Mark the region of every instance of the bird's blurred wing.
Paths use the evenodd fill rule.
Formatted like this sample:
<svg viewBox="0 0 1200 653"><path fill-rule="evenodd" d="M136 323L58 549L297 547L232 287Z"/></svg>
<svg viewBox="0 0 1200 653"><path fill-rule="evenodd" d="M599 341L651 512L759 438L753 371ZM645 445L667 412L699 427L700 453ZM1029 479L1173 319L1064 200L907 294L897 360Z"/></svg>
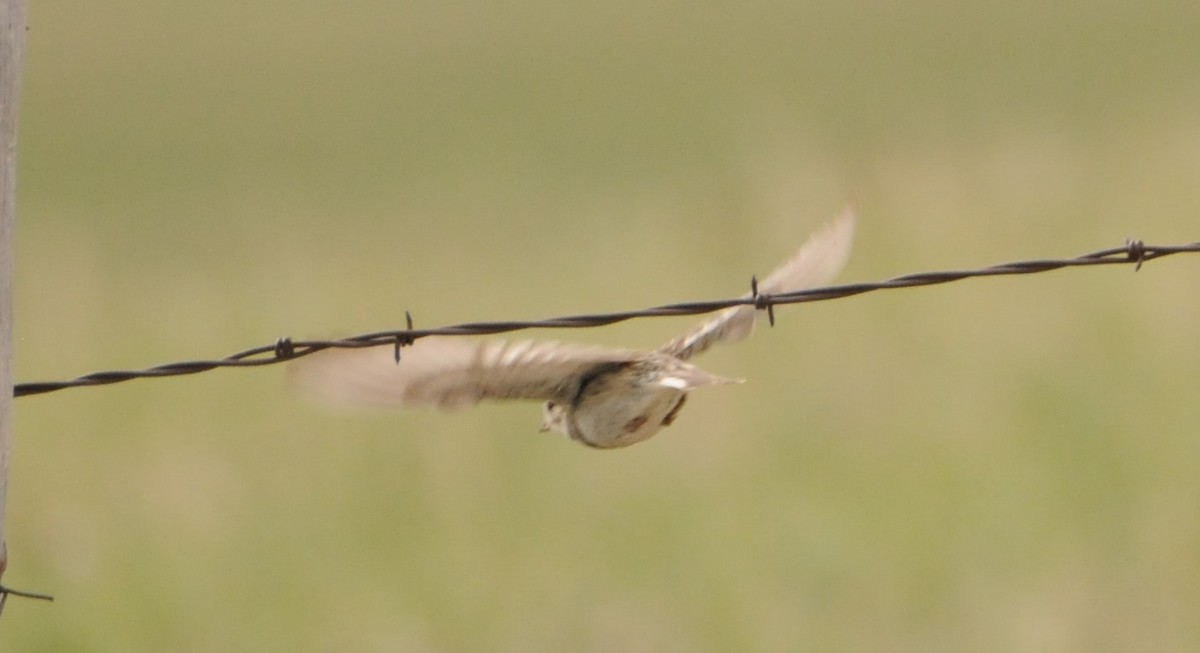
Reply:
<svg viewBox="0 0 1200 653"><path fill-rule="evenodd" d="M598 365L631 361L640 354L633 351L546 341L483 341L460 337L425 337L402 349L400 363L395 362L393 346L328 349L290 363L291 378L306 394L319 401L336 406L357 407L429 406L441 408L465 407L486 399L569 400L577 390L581 378Z"/></svg>
<svg viewBox="0 0 1200 653"><path fill-rule="evenodd" d="M798 291L822 285L830 281L841 271L849 257L857 216L856 206L850 202L838 216L821 227L788 259L757 285L761 294L774 294ZM659 351L685 360L702 352L718 342L736 342L748 336L753 328L757 313L753 306L738 306L724 310L662 347Z"/></svg>

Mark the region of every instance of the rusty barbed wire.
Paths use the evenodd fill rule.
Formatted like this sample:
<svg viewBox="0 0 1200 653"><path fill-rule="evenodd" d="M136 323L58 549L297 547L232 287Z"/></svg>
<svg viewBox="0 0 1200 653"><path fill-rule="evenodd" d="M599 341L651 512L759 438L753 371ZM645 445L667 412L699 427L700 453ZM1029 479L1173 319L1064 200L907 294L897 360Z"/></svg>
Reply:
<svg viewBox="0 0 1200 653"><path fill-rule="evenodd" d="M14 385L14 397L36 395L73 387L104 385L135 379L188 375L226 367L254 367L285 362L331 348L353 348L393 345L396 349L396 359L400 364L402 347L428 336L489 335L538 328L585 328L603 326L638 318L695 315L746 305L765 311L774 325L774 306L837 299L880 290L936 285L969 278L1040 273L1064 268L1134 263L1136 272L1145 262L1173 254L1200 252L1200 242L1171 246L1146 245L1141 240L1128 240L1123 247L1110 248L1067 259L1039 259L1005 263L976 269L928 272L909 274L882 281L838 285L770 295L757 293L757 278L751 278L751 295L730 299L676 303L645 309L621 312L578 315L536 320L466 323L431 329L413 329L411 314L406 314L407 329L373 332L340 339L295 341L285 337L272 344L245 350L217 360L197 360L169 363L140 370L101 371L62 381L22 383Z"/></svg>

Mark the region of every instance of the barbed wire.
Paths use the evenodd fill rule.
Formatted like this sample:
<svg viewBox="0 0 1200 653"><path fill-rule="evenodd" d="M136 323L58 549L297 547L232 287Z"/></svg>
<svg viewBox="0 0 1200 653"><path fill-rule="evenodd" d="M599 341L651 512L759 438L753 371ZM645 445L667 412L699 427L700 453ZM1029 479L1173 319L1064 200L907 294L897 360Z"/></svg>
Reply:
<svg viewBox="0 0 1200 653"><path fill-rule="evenodd" d="M2 613L7 600L10 595L23 598L54 602L53 596L47 594L24 591L0 585L0 613Z"/></svg>
<svg viewBox="0 0 1200 653"><path fill-rule="evenodd" d="M1102 250L1067 259L1039 259L1006 263L970 270L940 271L909 274L882 281L839 285L771 295L758 293L757 278L751 278L751 295L730 299L678 303L632 311L578 315L527 321L474 322L430 329L413 329L411 314L406 313L406 329L374 332L333 340L294 340L284 337L272 344L256 347L216 360L195 360L170 363L139 370L101 371L62 381L22 383L14 385L14 397L37 395L68 388L111 384L138 378L152 378L188 375L225 367L254 367L285 362L331 348L355 348L393 345L397 362L401 361L401 349L420 338L431 336L465 336L488 335L538 328L558 329L598 327L639 318L704 314L736 306L751 306L768 312L770 323L774 324L774 307L780 305L831 300L882 290L934 285L970 278L1040 273L1064 268L1101 265L1134 264L1136 272L1145 262L1173 254L1200 252L1200 242L1173 246L1146 245L1140 240L1128 240L1124 246Z"/></svg>

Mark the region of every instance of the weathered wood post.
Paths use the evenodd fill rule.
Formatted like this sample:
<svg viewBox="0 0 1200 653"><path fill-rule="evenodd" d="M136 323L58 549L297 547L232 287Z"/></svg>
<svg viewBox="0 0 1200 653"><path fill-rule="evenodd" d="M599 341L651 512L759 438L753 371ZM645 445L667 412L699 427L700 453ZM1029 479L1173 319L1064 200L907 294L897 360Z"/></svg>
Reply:
<svg viewBox="0 0 1200 653"><path fill-rule="evenodd" d="M25 0L0 0L0 579L7 566L6 529L6 501L7 481L10 462L13 391L12 361L13 357L12 331L13 327L12 299L13 277L13 238L15 218L16 147L19 86L24 46L25 24Z"/></svg>

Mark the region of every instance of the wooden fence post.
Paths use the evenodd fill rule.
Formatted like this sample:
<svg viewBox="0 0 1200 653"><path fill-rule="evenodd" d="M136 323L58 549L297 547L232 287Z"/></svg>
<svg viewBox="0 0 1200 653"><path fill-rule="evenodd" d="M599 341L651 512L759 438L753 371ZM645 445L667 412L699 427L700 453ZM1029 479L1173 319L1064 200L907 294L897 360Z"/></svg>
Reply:
<svg viewBox="0 0 1200 653"><path fill-rule="evenodd" d="M11 445L11 420L13 400L12 351L13 315L12 311L13 265L13 238L15 219L16 152L18 103L25 34L25 0L0 0L0 579L8 563L6 541L6 497Z"/></svg>

